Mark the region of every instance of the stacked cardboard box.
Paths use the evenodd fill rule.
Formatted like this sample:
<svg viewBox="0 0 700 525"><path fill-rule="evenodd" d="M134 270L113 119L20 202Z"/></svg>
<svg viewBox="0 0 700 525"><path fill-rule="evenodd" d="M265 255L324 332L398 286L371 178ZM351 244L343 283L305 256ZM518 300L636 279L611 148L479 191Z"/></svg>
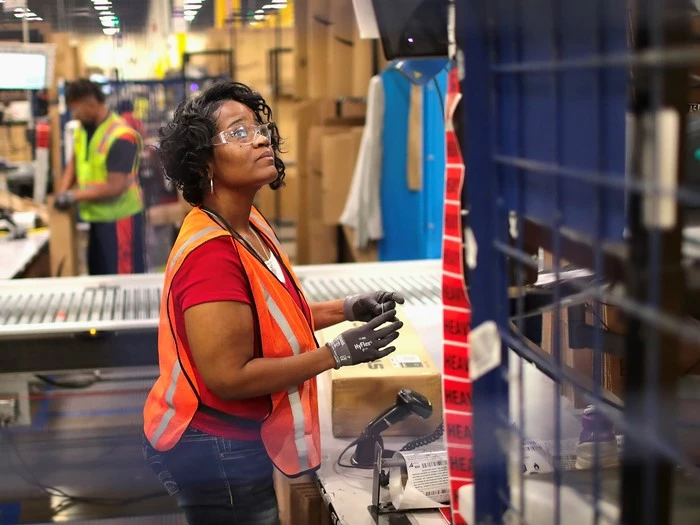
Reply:
<svg viewBox="0 0 700 525"><path fill-rule="evenodd" d="M342 0L309 0L308 4L296 3L295 8L298 56L296 62L296 85L298 97L309 98L339 97L348 96L361 97L366 96L369 80L372 74L373 54L373 47L370 41L360 39L351 1Z"/></svg>
<svg viewBox="0 0 700 525"><path fill-rule="evenodd" d="M302 100L297 113L297 154L299 189L298 260L302 263L331 263L339 261L339 257L347 255L350 260L376 260L376 249L359 252L349 247L353 231L344 232L339 225L339 219L346 202L360 145L366 105L364 101L375 63L381 67L384 63L373 55L379 48L370 41L360 39L352 2L344 0L311 0L295 3L295 95Z"/></svg>
<svg viewBox="0 0 700 525"><path fill-rule="evenodd" d="M364 103L356 102L337 103L334 99L308 100L299 104L297 112L297 161L299 192L298 208L297 249L298 262L305 264L335 263L338 259L338 233L337 218L342 210L350 183L359 145L359 130L364 121L366 107ZM351 151L342 149L349 146L355 149Z"/></svg>

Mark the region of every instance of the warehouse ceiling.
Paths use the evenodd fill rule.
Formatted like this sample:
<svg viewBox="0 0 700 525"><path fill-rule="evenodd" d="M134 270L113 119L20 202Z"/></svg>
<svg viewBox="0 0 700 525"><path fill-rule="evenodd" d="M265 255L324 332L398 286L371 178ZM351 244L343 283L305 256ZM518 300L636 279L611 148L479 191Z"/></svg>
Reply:
<svg viewBox="0 0 700 525"><path fill-rule="evenodd" d="M103 27L99 18L101 11L96 10L92 0L27 0L28 9L39 18L50 24L53 31L66 31L84 34L94 33L98 34L103 32ZM120 30L124 35L146 32L149 7L153 0L112 0L110 9L119 20ZM190 26L192 30L200 30L214 26L213 15L213 0L202 2L202 6ZM18 22L13 13L0 10L0 25Z"/></svg>

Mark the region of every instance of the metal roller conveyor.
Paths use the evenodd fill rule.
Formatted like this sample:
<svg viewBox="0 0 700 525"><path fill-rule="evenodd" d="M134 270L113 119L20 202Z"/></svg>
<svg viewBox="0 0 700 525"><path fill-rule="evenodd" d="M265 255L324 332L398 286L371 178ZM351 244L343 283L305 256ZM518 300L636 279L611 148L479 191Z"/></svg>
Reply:
<svg viewBox="0 0 700 525"><path fill-rule="evenodd" d="M7 372L47 371L156 365L157 361L157 330L163 278L162 274L39 279L0 281L0 370ZM309 302L332 300L360 292L381 289L396 291L405 296L408 305L438 305L441 297L439 260L392 263L374 263L300 266L295 268Z"/></svg>

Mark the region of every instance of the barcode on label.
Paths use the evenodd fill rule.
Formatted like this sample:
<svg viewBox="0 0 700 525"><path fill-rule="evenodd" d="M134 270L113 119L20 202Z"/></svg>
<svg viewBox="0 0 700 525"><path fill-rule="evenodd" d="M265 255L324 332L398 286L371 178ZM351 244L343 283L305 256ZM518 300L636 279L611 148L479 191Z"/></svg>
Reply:
<svg viewBox="0 0 700 525"><path fill-rule="evenodd" d="M425 496L431 497L440 495L449 494L449 489L442 488L442 489L431 490L424 492Z"/></svg>
<svg viewBox="0 0 700 525"><path fill-rule="evenodd" d="M435 467L446 466L448 461L444 460L437 460L437 461L421 463L420 466L422 468L430 468Z"/></svg>

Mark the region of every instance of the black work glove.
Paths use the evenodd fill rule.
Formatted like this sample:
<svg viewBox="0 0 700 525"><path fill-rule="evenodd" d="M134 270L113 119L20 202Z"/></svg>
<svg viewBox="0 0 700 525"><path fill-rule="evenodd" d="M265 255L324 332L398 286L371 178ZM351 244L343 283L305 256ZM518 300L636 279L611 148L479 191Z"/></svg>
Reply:
<svg viewBox="0 0 700 525"><path fill-rule="evenodd" d="M381 291L375 291L346 297L344 301L343 308L346 319L350 321L360 321L367 322L384 313L395 308L397 303L402 305L405 301L402 295L395 292Z"/></svg>
<svg viewBox="0 0 700 525"><path fill-rule="evenodd" d="M376 360L392 353L396 347L385 347L399 337L398 330L403 326L403 322L396 320L396 310L390 310L359 327L346 330L326 345L334 356L337 369L343 366L349 366ZM387 326L379 328L383 323L392 322Z"/></svg>
<svg viewBox="0 0 700 525"><path fill-rule="evenodd" d="M54 207L59 210L66 210L70 208L74 205L75 201L74 194L70 191L57 194L54 201Z"/></svg>

